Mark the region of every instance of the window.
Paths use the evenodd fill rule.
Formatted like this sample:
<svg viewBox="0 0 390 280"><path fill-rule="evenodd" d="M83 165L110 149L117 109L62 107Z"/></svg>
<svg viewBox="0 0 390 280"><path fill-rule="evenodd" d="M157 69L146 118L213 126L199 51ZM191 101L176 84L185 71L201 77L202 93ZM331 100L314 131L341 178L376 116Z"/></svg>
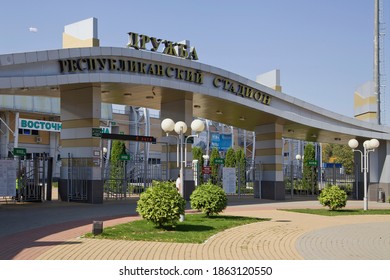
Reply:
<svg viewBox="0 0 390 280"><path fill-rule="evenodd" d="M39 135L39 131L37 130L23 129L19 129L19 134L22 135L30 135L37 136Z"/></svg>

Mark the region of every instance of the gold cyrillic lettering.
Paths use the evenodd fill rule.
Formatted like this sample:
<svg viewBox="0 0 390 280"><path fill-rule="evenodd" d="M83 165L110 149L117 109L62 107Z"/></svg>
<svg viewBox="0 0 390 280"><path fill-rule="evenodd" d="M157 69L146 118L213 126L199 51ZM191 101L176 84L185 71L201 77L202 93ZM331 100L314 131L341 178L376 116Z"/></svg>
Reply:
<svg viewBox="0 0 390 280"><path fill-rule="evenodd" d="M174 47L176 44L172 43L174 42L168 41L163 41L164 45L165 43L165 49L164 47L163 53L168 55L177 56L177 55L176 51Z"/></svg>
<svg viewBox="0 0 390 280"><path fill-rule="evenodd" d="M187 58L189 54L188 53L186 49L187 47L187 45L181 44L177 44L178 48L178 53L179 57L186 58Z"/></svg>
<svg viewBox="0 0 390 280"><path fill-rule="evenodd" d="M139 43L138 39L138 35L137 33L133 33L132 32L128 33L129 35L129 44L126 46L134 48L138 50L139 49L138 44Z"/></svg>
<svg viewBox="0 0 390 280"><path fill-rule="evenodd" d="M184 80L182 79L184 79L183 74L183 70L177 68L175 69L176 71L176 79Z"/></svg>
<svg viewBox="0 0 390 280"><path fill-rule="evenodd" d="M266 95L262 103L266 105L270 105L271 100L271 96L270 95Z"/></svg>
<svg viewBox="0 0 390 280"><path fill-rule="evenodd" d="M117 69L116 66L116 62L118 62L114 59L108 59L108 66L110 71L113 71Z"/></svg>
<svg viewBox="0 0 390 280"><path fill-rule="evenodd" d="M198 56L196 51L194 46L193 49L192 47L188 58L192 59L193 60L198 60Z"/></svg>
<svg viewBox="0 0 390 280"><path fill-rule="evenodd" d="M119 61L118 59L118 65L117 70L120 71L125 71L126 65L125 61L120 59Z"/></svg>
<svg viewBox="0 0 390 280"><path fill-rule="evenodd" d="M146 49L146 45L149 41L150 43L150 38L148 36L144 35L140 35L139 38L140 36L140 49Z"/></svg>
<svg viewBox="0 0 390 280"><path fill-rule="evenodd" d="M185 71L187 72L186 75L186 81L194 82L194 77L195 79L194 73L191 71Z"/></svg>
<svg viewBox="0 0 390 280"><path fill-rule="evenodd" d="M154 66L155 68L155 65L151 64L150 63L148 69L147 74L154 75L156 74L155 70Z"/></svg>
<svg viewBox="0 0 390 280"><path fill-rule="evenodd" d="M165 73L166 71L166 76L168 77L172 77L173 76L172 71L174 71L174 68L170 67L167 67Z"/></svg>
<svg viewBox="0 0 390 280"><path fill-rule="evenodd" d="M215 87L219 88L220 86L221 79L217 77L215 77L213 81L213 83L214 87Z"/></svg>
<svg viewBox="0 0 390 280"><path fill-rule="evenodd" d="M252 99L253 98L254 90L252 88L248 88L248 86L245 91L245 96Z"/></svg>
<svg viewBox="0 0 390 280"><path fill-rule="evenodd" d="M60 66L60 71L61 73L65 72L65 69L67 68L69 64L67 60L59 60ZM68 72L69 70L68 68L66 71Z"/></svg>
<svg viewBox="0 0 390 280"><path fill-rule="evenodd" d="M245 97L244 92L243 94L244 89L244 85L243 87L240 83L238 86L237 95L240 96Z"/></svg>
<svg viewBox="0 0 390 280"><path fill-rule="evenodd" d="M204 76L203 72L202 72L198 70L198 71L195 72L195 83L202 84L203 84Z"/></svg>
<svg viewBox="0 0 390 280"><path fill-rule="evenodd" d="M157 48L158 50L160 44L162 41L161 39L157 39L154 37L152 37L150 38L153 48L151 48L151 51L157 51Z"/></svg>
<svg viewBox="0 0 390 280"><path fill-rule="evenodd" d="M229 80L225 80L223 81L224 87L223 88L224 90L228 90L230 86L230 82L231 83Z"/></svg>
<svg viewBox="0 0 390 280"><path fill-rule="evenodd" d="M138 72L144 74L146 74L146 68L145 70L146 63L139 62L138 65Z"/></svg>
<svg viewBox="0 0 390 280"><path fill-rule="evenodd" d="M97 61L99 66L99 70L103 70L105 68L106 60L107 59L102 59L98 58Z"/></svg>
<svg viewBox="0 0 390 280"><path fill-rule="evenodd" d="M163 76L164 72L163 71L163 66L159 64L160 65L156 65L156 75L161 76Z"/></svg>

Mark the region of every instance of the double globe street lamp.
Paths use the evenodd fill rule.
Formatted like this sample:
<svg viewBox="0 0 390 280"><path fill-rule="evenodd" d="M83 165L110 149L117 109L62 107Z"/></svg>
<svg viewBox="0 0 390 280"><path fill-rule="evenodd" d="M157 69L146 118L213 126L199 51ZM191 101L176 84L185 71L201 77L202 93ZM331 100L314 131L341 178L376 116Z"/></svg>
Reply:
<svg viewBox="0 0 390 280"><path fill-rule="evenodd" d="M369 164L369 152L371 152L375 150L375 149L379 147L379 142L377 139L373 139L364 141L363 146L363 152L360 150L355 149L359 146L359 142L355 139L351 139L348 143L349 147L355 152L359 152L361 155L361 172L364 173L364 196L363 200L364 204L364 210L368 209L367 188L367 176Z"/></svg>
<svg viewBox="0 0 390 280"><path fill-rule="evenodd" d="M187 126L185 122L181 121L175 122L169 118L165 118L161 123L161 129L165 132L167 136L171 136L168 134L174 130L178 134L179 138L177 138L177 167L181 166L180 167L180 193L183 198L184 196L184 173L183 175L184 168L184 164L187 160L187 142L189 138L198 137L200 132L204 130L205 126L204 121L197 119L193 120L191 124L191 128L196 134L185 137L184 133L185 134L187 130ZM180 150L180 158L179 155L179 148ZM183 152L183 148L186 150ZM184 157L183 155L184 152Z"/></svg>

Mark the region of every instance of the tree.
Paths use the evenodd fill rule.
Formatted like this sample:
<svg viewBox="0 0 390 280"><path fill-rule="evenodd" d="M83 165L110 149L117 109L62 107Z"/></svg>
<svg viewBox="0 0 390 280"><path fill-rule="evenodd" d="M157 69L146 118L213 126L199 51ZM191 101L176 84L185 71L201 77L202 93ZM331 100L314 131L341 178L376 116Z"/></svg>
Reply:
<svg viewBox="0 0 390 280"><path fill-rule="evenodd" d="M225 162L224 166L227 167L235 167L236 165L236 158L234 149L231 146L227 151L226 153Z"/></svg>
<svg viewBox="0 0 390 280"><path fill-rule="evenodd" d="M124 176L124 171L121 162L120 157L121 155L126 153L126 147L124 142L119 140L114 140L112 146L112 148L110 158L111 167L110 178L113 179L122 179Z"/></svg>
<svg viewBox="0 0 390 280"><path fill-rule="evenodd" d="M315 160L315 152L314 145L310 143L305 146L304 153L304 159L303 176L302 181L303 185L306 190L310 190L311 189L313 194L314 186L314 185L317 181L317 176L316 167L310 166L309 167L309 162Z"/></svg>
<svg viewBox="0 0 390 280"><path fill-rule="evenodd" d="M241 186L241 185L246 183L246 159L244 151L242 149L238 149L235 154L236 160L236 166L240 167L239 168L239 173L237 177L239 184L237 185Z"/></svg>
<svg viewBox="0 0 390 280"><path fill-rule="evenodd" d="M346 174L353 174L354 170L354 157L352 149L347 145L333 144L325 144L323 147L323 160L324 162L328 162L341 163L344 169Z"/></svg>
<svg viewBox="0 0 390 280"><path fill-rule="evenodd" d="M124 142L119 140L113 140L112 149L110 158L111 162L116 162L120 161L120 155L126 153L126 147Z"/></svg>
<svg viewBox="0 0 390 280"><path fill-rule="evenodd" d="M216 164L214 163L215 159L220 157L219 153L218 148L214 147L212 150L210 157L211 175L211 179L214 184L216 184L218 180L218 178L219 164Z"/></svg>

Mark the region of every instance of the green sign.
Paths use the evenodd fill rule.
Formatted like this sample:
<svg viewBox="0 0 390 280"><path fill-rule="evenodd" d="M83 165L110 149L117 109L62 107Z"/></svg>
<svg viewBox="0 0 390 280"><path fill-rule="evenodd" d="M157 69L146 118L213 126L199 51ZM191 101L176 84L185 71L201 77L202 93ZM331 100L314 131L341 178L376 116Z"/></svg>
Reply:
<svg viewBox="0 0 390 280"><path fill-rule="evenodd" d="M101 137L102 133L102 129L100 128L92 128L92 137Z"/></svg>
<svg viewBox="0 0 390 280"><path fill-rule="evenodd" d="M120 156L120 160L125 161L129 161L130 159L130 155L126 154L121 154Z"/></svg>
<svg viewBox="0 0 390 280"><path fill-rule="evenodd" d="M45 131L60 132L62 127L62 126L61 122L55 122L42 120L24 119L20 118L22 119L19 119L19 128L22 129L28 129Z"/></svg>
<svg viewBox="0 0 390 280"><path fill-rule="evenodd" d="M224 164L225 163L225 159L223 158L215 158L214 160L214 164Z"/></svg>
<svg viewBox="0 0 390 280"><path fill-rule="evenodd" d="M14 148L13 151L14 156L26 156L26 149L24 148Z"/></svg>
<svg viewBox="0 0 390 280"><path fill-rule="evenodd" d="M306 166L318 166L318 161L316 160L310 160L309 161L308 160L306 164L308 165Z"/></svg>

